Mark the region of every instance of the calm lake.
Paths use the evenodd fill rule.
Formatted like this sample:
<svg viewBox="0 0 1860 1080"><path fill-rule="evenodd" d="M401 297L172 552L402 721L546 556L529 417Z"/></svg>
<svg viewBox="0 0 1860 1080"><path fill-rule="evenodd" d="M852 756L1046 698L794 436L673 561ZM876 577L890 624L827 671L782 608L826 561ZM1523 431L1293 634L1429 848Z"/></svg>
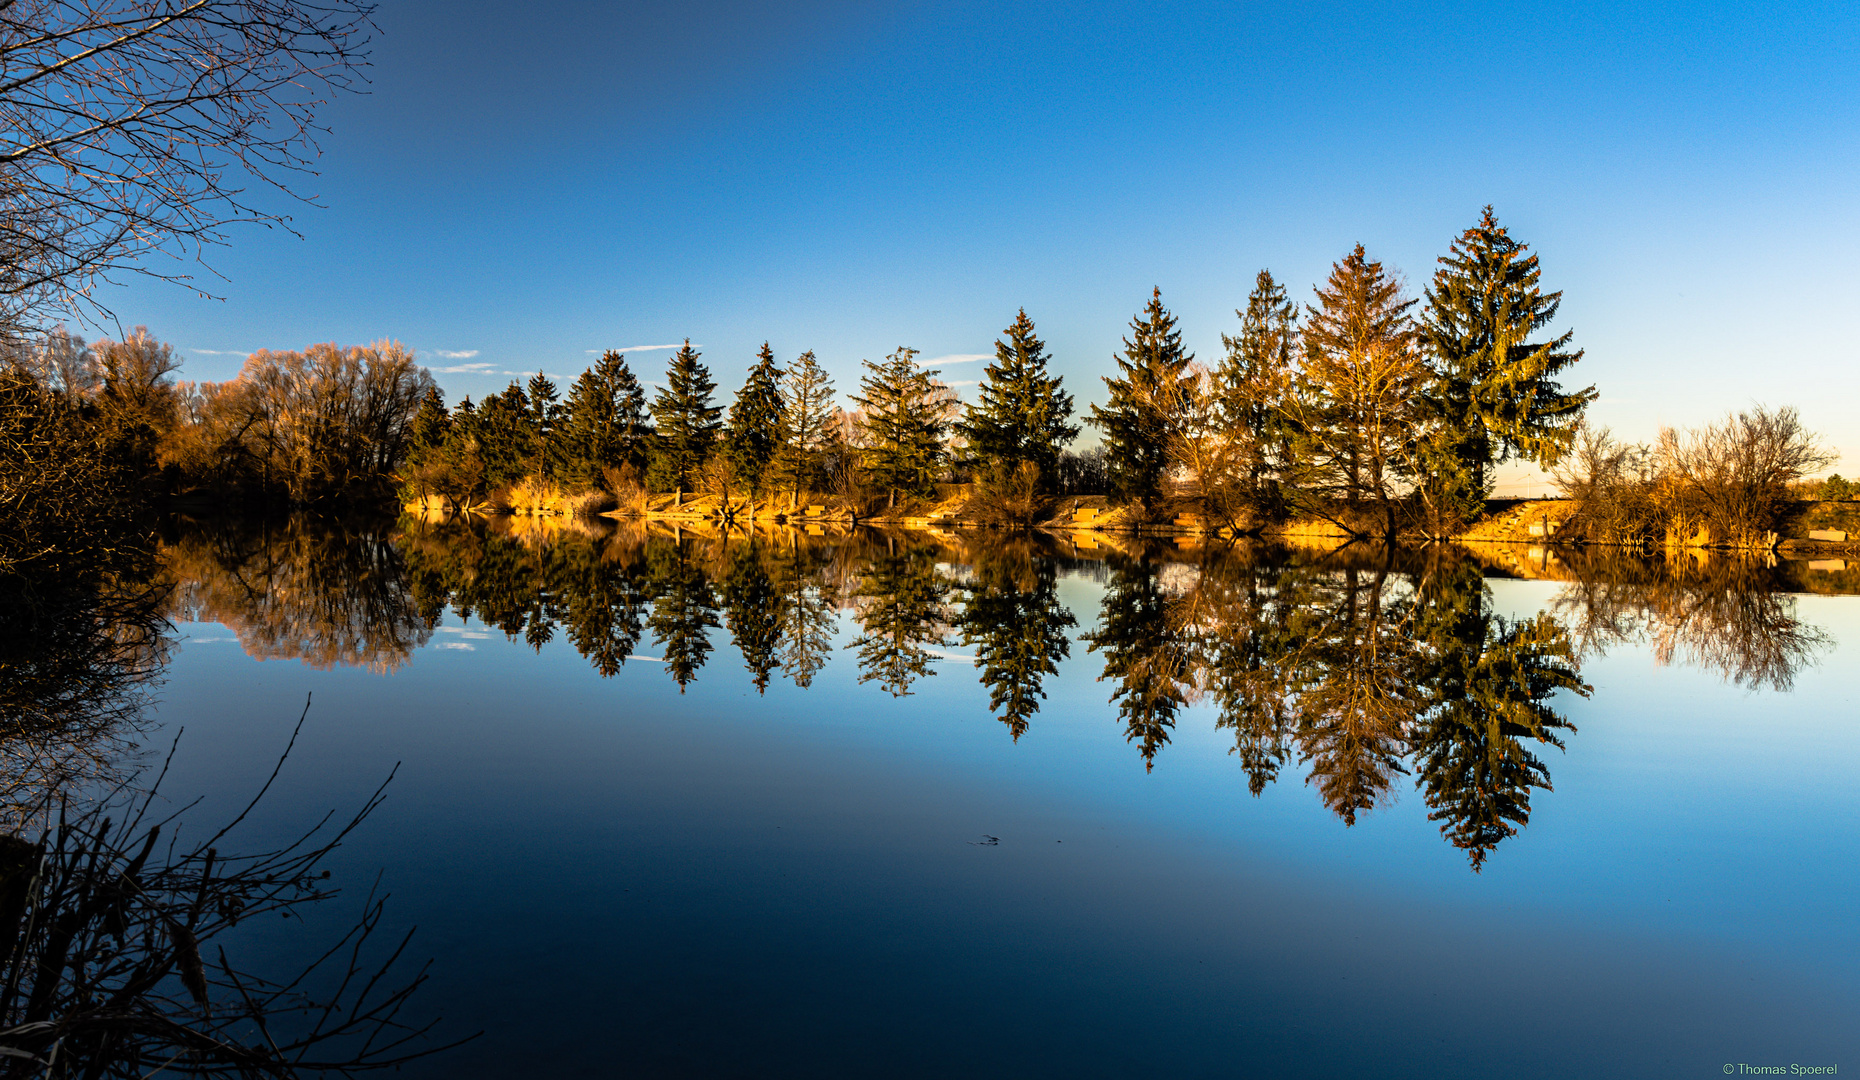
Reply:
<svg viewBox="0 0 1860 1080"><path fill-rule="evenodd" d="M475 1042L412 1069L419 1076L917 1076L1714 1077L1742 1064L1860 1067L1860 723L1860 568L1607 558L1581 552L1188 547L1166 541L1092 547L991 533L697 536L635 526L529 530L508 524L355 528L296 524L173 527L161 548L172 640L155 703L135 739L155 766L184 727L162 793L203 829L230 819L265 780L312 696L297 745L242 837L257 846L362 803L399 763L385 803L340 850L328 922L267 924L248 946L282 960L325 945L379 878L393 927L419 927L408 953L436 961L413 1009Z"/></svg>

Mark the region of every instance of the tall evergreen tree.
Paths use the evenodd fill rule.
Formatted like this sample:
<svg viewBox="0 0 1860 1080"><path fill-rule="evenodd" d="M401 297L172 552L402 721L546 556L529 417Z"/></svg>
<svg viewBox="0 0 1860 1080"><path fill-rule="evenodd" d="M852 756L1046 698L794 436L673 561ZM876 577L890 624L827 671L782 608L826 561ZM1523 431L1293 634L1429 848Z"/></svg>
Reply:
<svg viewBox="0 0 1860 1080"><path fill-rule="evenodd" d="M476 412L474 427L478 445L478 454L483 464L485 483L493 488L513 484L524 476L536 447L532 428L530 403L522 386L513 380L502 393L487 396Z"/></svg>
<svg viewBox="0 0 1860 1080"><path fill-rule="evenodd" d="M770 346L765 342L758 354L757 363L750 370L730 410L728 429L728 450L739 478L748 484L752 500L760 495L769 476L771 463L783 442L783 422L782 370L777 366Z"/></svg>
<svg viewBox="0 0 1860 1080"><path fill-rule="evenodd" d="M1268 270L1260 270L1244 311L1237 311L1242 323L1239 336L1221 335L1226 353L1216 374L1221 400L1222 419L1229 434L1240 446L1240 466L1255 506L1272 501L1268 494L1269 481L1290 456L1290 430L1285 406L1290 395L1298 339L1296 306Z"/></svg>
<svg viewBox="0 0 1860 1080"><path fill-rule="evenodd" d="M822 476L824 459L835 440L837 429L831 380L811 350L802 354L783 372L780 427L782 438L770 468L774 482L791 493L790 506L798 503L801 492L819 482Z"/></svg>
<svg viewBox="0 0 1860 1080"><path fill-rule="evenodd" d="M1418 352L1410 310L1416 302L1404 297L1401 282L1359 244L1334 266L1325 286L1316 290L1317 304L1306 308L1304 363L1297 380L1293 406L1299 458L1296 480L1307 509L1333 513L1336 506L1375 508L1381 519L1380 529L1389 536L1397 529L1397 498L1403 485L1414 476L1418 443L1426 428L1426 372ZM1353 516L1342 523L1357 529Z"/></svg>
<svg viewBox="0 0 1860 1080"><path fill-rule="evenodd" d="M1123 355L1115 357L1120 374L1103 379L1111 395L1104 406L1093 405L1089 422L1103 431L1104 461L1110 496L1121 501L1135 501L1147 512L1161 495L1174 409L1193 384L1193 355L1184 350L1174 316L1163 307L1158 287L1146 307L1131 323L1132 336L1125 339Z"/></svg>
<svg viewBox="0 0 1860 1080"><path fill-rule="evenodd" d="M441 458L453 427L451 415L437 386L427 386L410 427L406 463L411 473L426 470Z"/></svg>
<svg viewBox="0 0 1860 1080"><path fill-rule="evenodd" d="M688 340L669 361L666 387L660 390L651 408L657 429L653 471L654 487L681 493L694 487L698 474L714 449L722 408L711 404L715 384Z"/></svg>
<svg viewBox="0 0 1860 1080"><path fill-rule="evenodd" d="M1515 456L1550 468L1569 447L1586 406L1597 397L1594 386L1566 393L1555 376L1581 359L1583 351L1570 349L1573 331L1536 343L1528 339L1555 320L1562 293L1542 291L1538 257L1509 235L1488 204L1477 223L1453 242L1427 290L1422 330L1435 382L1431 395L1441 428L1436 469L1447 479L1436 486L1438 498L1461 518L1475 516L1491 489L1490 467Z"/></svg>
<svg viewBox="0 0 1860 1080"><path fill-rule="evenodd" d="M608 349L597 363L581 374L571 388L557 438L566 463L564 478L585 488L599 483L606 468L630 466L643 472L646 466L646 450L650 433L644 390L630 370L622 354Z"/></svg>
<svg viewBox="0 0 1860 1080"><path fill-rule="evenodd" d="M560 450L555 444L554 435L560 412L557 386L540 371L528 380L529 417L527 423L532 436L533 470L545 478L554 478L560 464Z"/></svg>
<svg viewBox="0 0 1860 1080"><path fill-rule="evenodd" d="M1060 451L1080 432L1077 426L1069 422L1073 413L1073 396L1061 390L1062 378L1049 372L1046 345L1035 335L1035 326L1023 308L995 345L996 359L987 368L978 390L978 401L970 406L956 427L968 443L967 451L984 475L999 479L1013 474L1022 463L1031 463L1039 469L1042 482L1050 488L1056 481Z"/></svg>
<svg viewBox="0 0 1860 1080"><path fill-rule="evenodd" d="M900 347L881 364L865 361L868 374L861 379L862 394L853 398L864 410L861 426L867 470L874 480L889 491L893 505L899 490L914 494L926 494L944 462L948 402L936 380L937 370L920 368L913 362L918 350Z"/></svg>

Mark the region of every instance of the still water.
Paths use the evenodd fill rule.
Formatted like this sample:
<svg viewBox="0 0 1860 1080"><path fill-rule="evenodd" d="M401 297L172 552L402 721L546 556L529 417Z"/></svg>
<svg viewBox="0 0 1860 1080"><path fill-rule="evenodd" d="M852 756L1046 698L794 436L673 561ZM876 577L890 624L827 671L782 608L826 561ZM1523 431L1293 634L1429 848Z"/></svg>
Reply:
<svg viewBox="0 0 1860 1080"><path fill-rule="evenodd" d="M336 870L358 905L377 875L414 953L436 959L417 1003L447 1034L483 1037L412 1071L421 1076L1719 1076L1735 1064L1860 1066L1860 849L1859 598L1849 572L1727 563L1609 561L1576 553L1074 546L1066 540L880 533L728 539L627 529L515 532L507 525L354 529L297 525L176 529L161 552L174 630L157 704L136 740L158 754L185 728L162 791L203 821L235 812L266 777L311 695L298 744L251 826L254 843L359 804L399 764L385 804L341 850ZM286 956L315 942L316 921L257 934L251 947Z"/></svg>

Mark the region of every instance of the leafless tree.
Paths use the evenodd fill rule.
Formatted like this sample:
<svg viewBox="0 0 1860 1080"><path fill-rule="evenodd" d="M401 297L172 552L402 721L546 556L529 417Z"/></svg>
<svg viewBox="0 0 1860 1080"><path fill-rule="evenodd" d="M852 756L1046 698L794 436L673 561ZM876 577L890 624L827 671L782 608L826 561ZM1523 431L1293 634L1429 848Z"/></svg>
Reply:
<svg viewBox="0 0 1860 1080"><path fill-rule="evenodd" d="M58 309L99 315L93 289L119 272L193 283L194 277L179 263L224 240L226 227L239 221L290 227L266 192L296 199L290 183L310 173L319 151L317 113L333 92L353 88L367 62L374 6L370 0L0 0L0 326L16 328Z"/></svg>

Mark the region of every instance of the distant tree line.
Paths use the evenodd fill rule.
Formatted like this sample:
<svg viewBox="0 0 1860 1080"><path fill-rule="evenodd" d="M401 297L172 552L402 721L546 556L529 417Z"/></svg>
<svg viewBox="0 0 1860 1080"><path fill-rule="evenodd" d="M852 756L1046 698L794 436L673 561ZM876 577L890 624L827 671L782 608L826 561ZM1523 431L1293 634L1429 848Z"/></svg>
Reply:
<svg viewBox="0 0 1860 1080"><path fill-rule="evenodd" d="M1449 535L1483 513L1499 465L1515 459L1557 471L1591 538L1636 541L1682 533L1746 544L1766 536L1792 486L1830 459L1788 410L1762 411L1696 432L1663 434L1660 449L1620 447L1582 425L1595 388L1566 389L1560 379L1582 357L1569 332L1551 333L1562 295L1543 288L1538 260L1488 209L1454 241L1419 298L1360 245L1343 256L1303 308L1263 269L1212 367L1191 355L1158 289L1131 322L1102 401L1081 418L1027 312L1014 315L967 404L908 346L865 364L842 409L830 378L811 350L782 365L766 342L729 402L689 340L673 354L652 395L621 353L608 351L564 390L543 373L456 407L398 344L253 354L238 378L217 384L176 382L173 352L140 329L124 341L89 344L60 330L13 348L7 409L45 412L47 425L76 424L118 476L160 476L155 488L301 503L398 493L403 500L575 507L702 495L720 517L777 512L823 498L866 516L938 494L939 483L971 483L969 509L999 523L1027 524L1052 514L1058 497L1103 494L1139 523L1187 512L1241 532L1296 518L1322 518L1358 535ZM1087 425L1099 444L1072 449Z"/></svg>
<svg viewBox="0 0 1860 1080"><path fill-rule="evenodd" d="M823 489L894 506L899 498L931 496L938 481L974 480L979 503L1004 520L1033 521L1061 494L1106 494L1146 518L1184 502L1220 523L1246 529L1298 514L1321 516L1362 534L1452 530L1482 512L1497 465L1514 458L1554 467L1570 449L1594 389L1564 390L1558 377L1581 357L1569 332L1544 337L1562 297L1541 287L1538 259L1487 211L1455 241L1420 300L1407 297L1398 278L1359 246L1344 257L1302 311L1269 272L1262 271L1216 366L1196 362L1157 289L1132 323L1100 404L1084 418L1101 441L1089 454L1070 451L1082 428L1032 319L1021 310L999 339L972 402L965 404L907 347L866 366L848 413L833 407L831 384L810 352L783 370L766 344L728 409L715 399L716 384L689 343L674 355L651 405L622 357L611 353L581 377L565 403L543 376L448 412L436 392L422 409L410 475L419 491L473 499L532 475L584 487L610 479L653 492L739 492L751 500Z"/></svg>

